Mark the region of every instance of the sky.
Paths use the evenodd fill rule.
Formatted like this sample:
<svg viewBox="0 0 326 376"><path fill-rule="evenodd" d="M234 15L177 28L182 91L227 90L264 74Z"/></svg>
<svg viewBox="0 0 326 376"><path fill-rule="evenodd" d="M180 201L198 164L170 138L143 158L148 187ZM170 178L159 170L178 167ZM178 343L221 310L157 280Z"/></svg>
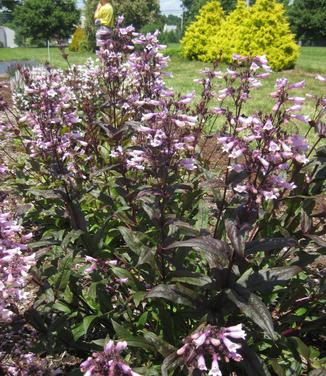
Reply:
<svg viewBox="0 0 326 376"><path fill-rule="evenodd" d="M160 0L161 12L166 15L171 14L178 15L176 16L181 16L182 12L181 7L181 0ZM77 0L77 3L79 7L82 7L83 5L83 0Z"/></svg>

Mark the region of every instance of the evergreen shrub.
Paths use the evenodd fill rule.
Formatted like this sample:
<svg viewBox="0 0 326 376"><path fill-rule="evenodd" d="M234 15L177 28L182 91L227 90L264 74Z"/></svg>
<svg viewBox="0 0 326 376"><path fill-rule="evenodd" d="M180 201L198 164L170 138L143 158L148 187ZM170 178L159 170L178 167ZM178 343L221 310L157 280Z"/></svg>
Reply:
<svg viewBox="0 0 326 376"><path fill-rule="evenodd" d="M201 26L200 33L200 38L206 40L206 44L201 54L197 53L198 38L194 33L190 34L189 30L193 29L196 23L191 24L185 35L193 38L192 44L189 40L182 45L184 55L191 58L196 58L203 61L213 61L218 60L222 55L222 60L229 63L232 61L232 55L237 54L248 56L255 56L266 55L270 65L274 70L279 70L293 68L299 52L299 47L296 43L293 35L290 30L290 26L286 17L283 5L274 0L257 0L255 4L251 7L247 6L245 0L238 0L236 9L225 19L220 23L216 32L207 31L209 29Z"/></svg>
<svg viewBox="0 0 326 376"><path fill-rule="evenodd" d="M209 54L207 54L207 50L211 48L210 37L217 33L224 18L224 13L219 2L217 1L212 1L205 4L201 9L195 21L189 25L181 41L182 53L185 57L192 59L197 59L203 61L209 61Z"/></svg>
<svg viewBox="0 0 326 376"><path fill-rule="evenodd" d="M80 27L77 27L73 35L72 40L69 46L69 50L73 52L79 52L86 51L87 49L87 37L84 29Z"/></svg>

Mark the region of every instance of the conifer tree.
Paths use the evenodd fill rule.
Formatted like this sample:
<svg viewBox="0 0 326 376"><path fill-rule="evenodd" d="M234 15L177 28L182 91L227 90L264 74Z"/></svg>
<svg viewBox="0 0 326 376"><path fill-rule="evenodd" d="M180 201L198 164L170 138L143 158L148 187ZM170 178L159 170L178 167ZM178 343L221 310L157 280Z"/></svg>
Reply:
<svg viewBox="0 0 326 376"><path fill-rule="evenodd" d="M218 34L210 39L212 47L207 49L209 52L208 60L214 61L222 51L224 61L230 62L232 58L232 53L248 56L266 55L273 70L279 70L293 67L298 56L299 47L296 44L287 19L283 5L274 0L257 0L255 4L249 8L245 5L245 0L239 0L237 7L227 18L222 24Z"/></svg>
<svg viewBox="0 0 326 376"><path fill-rule="evenodd" d="M207 50L211 36L216 34L220 28L221 23L224 18L224 13L219 2L215 0L205 4L201 9L195 21L189 25L181 42L182 54L191 59L196 59L204 61L209 61Z"/></svg>
<svg viewBox="0 0 326 376"><path fill-rule="evenodd" d="M244 36L242 45L245 49L248 44L248 52L252 55L262 55L266 54L271 66L275 70L279 70L289 68L293 68L299 52L299 48L295 41L295 37L291 32L289 23L285 13L284 6L275 0L257 0L251 11L251 15L249 25L249 32Z"/></svg>
<svg viewBox="0 0 326 376"><path fill-rule="evenodd" d="M223 60L229 62L232 60L232 55L237 51L238 54L243 54L247 51L246 47L247 43L242 42L245 35L248 31L250 16L250 7L247 5L246 0L238 0L236 8L231 12L227 18L223 20L217 34L212 35L209 42L210 46L207 50L208 60L210 61L214 61L222 57Z"/></svg>
<svg viewBox="0 0 326 376"><path fill-rule="evenodd" d="M230 15L221 28L219 34L210 42L216 46L212 49L217 53L222 49L224 61L231 61L233 53L249 56L266 55L273 70L279 70L293 67L298 56L299 48L295 42L294 36L291 32L289 23L285 15L285 11L283 5L274 0L257 0L253 7L247 8L244 0L239 0L237 8Z"/></svg>

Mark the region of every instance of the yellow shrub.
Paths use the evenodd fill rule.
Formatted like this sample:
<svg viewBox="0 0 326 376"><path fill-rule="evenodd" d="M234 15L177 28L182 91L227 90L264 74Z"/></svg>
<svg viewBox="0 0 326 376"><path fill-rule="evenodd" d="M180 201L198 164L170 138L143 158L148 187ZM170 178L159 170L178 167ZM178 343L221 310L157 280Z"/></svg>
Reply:
<svg viewBox="0 0 326 376"><path fill-rule="evenodd" d="M224 17L224 13L219 2L215 0L205 4L200 10L199 13L194 22L190 24L186 30L185 34L181 41L182 55L191 59L196 59L204 61L209 61L207 53L207 49L210 44L209 41L212 35L215 35L218 31Z"/></svg>
<svg viewBox="0 0 326 376"><path fill-rule="evenodd" d="M289 24L285 15L283 5L274 0L257 0L254 6L248 8L244 0L239 0L236 8L227 18L222 24L219 32L210 39L211 47L207 49L209 52L208 60L213 61L222 52L224 61L230 62L234 53L247 56L266 55L273 70L279 70L293 67L298 56L299 48L294 39L294 35L291 33Z"/></svg>
<svg viewBox="0 0 326 376"><path fill-rule="evenodd" d="M69 50L74 52L78 52L86 51L87 49L87 41L86 34L84 29L78 26L73 35L72 40L69 46Z"/></svg>
<svg viewBox="0 0 326 376"><path fill-rule="evenodd" d="M250 16L250 9L247 5L245 0L238 0L237 5L233 12L230 13L227 18L222 21L219 31L214 35L212 35L209 41L210 45L207 49L207 56L209 61L215 61L222 55L223 61L230 62L232 61L232 55L235 53L245 55L246 47L248 47L248 43L246 43L246 34L248 31Z"/></svg>

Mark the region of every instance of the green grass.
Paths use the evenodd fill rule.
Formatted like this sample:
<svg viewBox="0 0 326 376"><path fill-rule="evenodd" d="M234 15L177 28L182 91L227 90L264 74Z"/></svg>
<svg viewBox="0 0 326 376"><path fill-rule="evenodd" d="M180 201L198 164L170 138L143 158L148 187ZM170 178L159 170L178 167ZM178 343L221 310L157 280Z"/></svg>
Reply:
<svg viewBox="0 0 326 376"><path fill-rule="evenodd" d="M326 48L318 47L303 47L295 68L296 69L279 72L275 72L267 79L263 80L263 87L257 90L252 93L252 98L244 109L244 113L252 113L260 111L269 112L273 106L273 102L269 94L273 90L276 78L287 77L291 83L303 80L307 81L304 89L293 91L293 95L304 95L308 92L318 95L325 95L325 85L315 79L316 73L326 74ZM170 56L170 63L167 70L173 74L173 78L166 79L167 84L180 92L186 93L194 90L198 93L200 89L199 85L194 83L193 79L201 76L200 70L211 65L210 64L194 61L190 61L180 56L180 44L169 44L165 53ZM48 53L46 48L20 48L8 49L4 48L0 50L0 60L16 60L27 59L36 60L43 64L48 58ZM85 53L69 52L69 60L71 64L81 64L85 62L88 57L95 57L94 53ZM51 65L64 68L68 66L61 56L60 51L56 48L51 48ZM304 113L312 113L313 109L311 102L307 102L304 109ZM302 125L302 133L306 127Z"/></svg>
<svg viewBox="0 0 326 376"><path fill-rule="evenodd" d="M0 61L19 60L35 60L42 64L44 64L48 59L48 52L47 48L2 48L0 51ZM81 52L73 52L67 51L69 54L69 60L70 64L83 64L90 57L95 57L95 54L87 52L79 53ZM56 67L65 68L67 67L67 64L62 57L60 52L58 48L50 48L50 60L52 65Z"/></svg>

